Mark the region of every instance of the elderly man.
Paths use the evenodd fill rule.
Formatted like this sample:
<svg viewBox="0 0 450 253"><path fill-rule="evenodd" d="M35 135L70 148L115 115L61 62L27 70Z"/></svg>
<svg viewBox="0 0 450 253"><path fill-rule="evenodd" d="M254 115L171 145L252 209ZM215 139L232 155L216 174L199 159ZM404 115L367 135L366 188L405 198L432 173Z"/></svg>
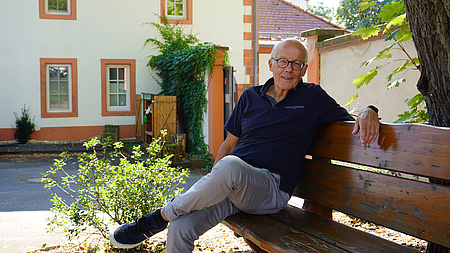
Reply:
<svg viewBox="0 0 450 253"><path fill-rule="evenodd" d="M165 229L170 221L167 239L166 252L191 252L194 248L193 242L201 235L227 217L242 211L253 214L271 214L282 210L287 204L297 183L301 180L303 169L303 159L312 142L314 135L324 126L332 121L354 120L347 111L338 105L320 86L302 82L306 69L307 50L298 40L288 39L279 43L273 48L268 66L274 75L264 85L251 87L244 91L228 121L224 127L229 133L219 150L212 172L201 179L185 193L175 198L162 208L141 217L134 222L122 225L111 232L110 239L114 246L122 248L135 247L153 235ZM357 118L353 134L360 132L360 141L363 146L375 142L379 129L378 111L373 105L363 109Z"/></svg>

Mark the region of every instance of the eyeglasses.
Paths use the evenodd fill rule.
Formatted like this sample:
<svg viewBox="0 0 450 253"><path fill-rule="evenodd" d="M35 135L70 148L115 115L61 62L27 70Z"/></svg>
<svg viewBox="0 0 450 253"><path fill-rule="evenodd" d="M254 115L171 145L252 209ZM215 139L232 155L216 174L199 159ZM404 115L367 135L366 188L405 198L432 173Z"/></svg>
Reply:
<svg viewBox="0 0 450 253"><path fill-rule="evenodd" d="M302 69L306 64L300 61L288 61L287 59L281 58L277 59L271 58L273 60L277 62L277 66L281 68L285 68L290 64L288 63L292 63L292 67L293 69L298 71Z"/></svg>

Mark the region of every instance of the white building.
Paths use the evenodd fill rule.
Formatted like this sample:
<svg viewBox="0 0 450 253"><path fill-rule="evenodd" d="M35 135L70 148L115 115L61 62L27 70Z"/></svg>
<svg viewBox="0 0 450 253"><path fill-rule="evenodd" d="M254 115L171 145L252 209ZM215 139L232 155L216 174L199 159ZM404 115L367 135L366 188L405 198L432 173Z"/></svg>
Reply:
<svg viewBox="0 0 450 253"><path fill-rule="evenodd" d="M81 141L100 134L105 124L120 125L120 138L134 137L135 123L134 95L142 92L157 93L161 90L154 78L155 72L146 66L150 55L159 53L153 45L144 45L147 38L159 37L158 31L149 22L160 22L158 15L167 17L171 23L179 23L184 27L186 32L192 32L203 42L209 42L230 48L230 61L235 70L235 77L238 83L249 83L251 79L245 68L244 58L245 52L252 49L252 43L245 39L245 34L252 34L252 4L241 1L202 0L185 0L177 2L178 17L170 10L175 1L167 0L152 1L144 0L97 0L93 1L57 0L57 6L48 0L25 0L21 1L9 1L0 8L0 84L2 88L0 95L0 141L14 140L13 133L15 125L14 112L19 113L25 104L30 107L30 113L36 124L36 130L31 139L53 141Z"/></svg>

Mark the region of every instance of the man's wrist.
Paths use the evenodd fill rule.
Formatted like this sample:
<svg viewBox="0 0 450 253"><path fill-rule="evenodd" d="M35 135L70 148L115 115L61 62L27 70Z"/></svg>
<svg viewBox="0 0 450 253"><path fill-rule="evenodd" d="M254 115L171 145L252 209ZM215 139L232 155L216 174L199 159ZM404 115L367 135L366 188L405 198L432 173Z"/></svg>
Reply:
<svg viewBox="0 0 450 253"><path fill-rule="evenodd" d="M366 107L369 108L376 112L377 114L379 110L378 109L378 108L373 105L370 105Z"/></svg>

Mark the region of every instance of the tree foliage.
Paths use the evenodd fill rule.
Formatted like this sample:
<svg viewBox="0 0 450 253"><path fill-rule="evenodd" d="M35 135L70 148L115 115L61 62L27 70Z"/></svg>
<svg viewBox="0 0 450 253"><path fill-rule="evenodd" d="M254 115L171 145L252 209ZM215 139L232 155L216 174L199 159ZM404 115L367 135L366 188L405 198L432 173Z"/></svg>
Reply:
<svg viewBox="0 0 450 253"><path fill-rule="evenodd" d="M371 1L371 9L360 9L359 6L362 3L367 2L364 0L341 0L336 12L336 19L339 24L351 30L356 30L363 27L369 27L375 25L379 25L380 23L376 13L380 13L382 7L388 3L389 3L395 0L383 0Z"/></svg>
<svg viewBox="0 0 450 253"><path fill-rule="evenodd" d="M331 21L333 21L335 18L335 10L336 9L325 6L323 2L319 2L315 5L313 5L308 3L307 6L307 10L315 14Z"/></svg>
<svg viewBox="0 0 450 253"><path fill-rule="evenodd" d="M361 64L361 68L367 66L378 60L392 58L391 50L395 48L400 49L404 52L406 59L402 60L402 65L393 68L390 74L386 77L387 81L387 88L390 89L399 86L406 81L403 75L406 71L412 70L419 71L419 62L418 58L412 58L407 50L403 47L402 43L411 40L412 36L409 24L406 18L404 1L393 1L382 6L376 16L381 25L360 28L352 34L359 35L365 40L373 36L377 36L381 33L386 34L385 41L393 41L388 46L380 51L377 55ZM396 123L407 122L415 123L422 122L426 122L428 118L423 96L420 93L405 100L410 109L398 115L399 119L395 121ZM376 66L368 72L359 76L353 81L358 89L364 84L368 85L378 73L380 69L390 66L394 61L393 59L385 64ZM369 10L376 14L376 9L374 9L378 2L375 0L362 0L359 6L362 11Z"/></svg>

